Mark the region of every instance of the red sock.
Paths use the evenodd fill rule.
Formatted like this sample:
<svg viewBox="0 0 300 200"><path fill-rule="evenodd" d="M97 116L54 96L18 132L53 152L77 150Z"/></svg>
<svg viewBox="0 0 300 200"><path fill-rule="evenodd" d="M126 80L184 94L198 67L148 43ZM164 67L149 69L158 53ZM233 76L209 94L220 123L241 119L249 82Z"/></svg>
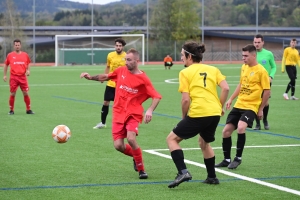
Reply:
<svg viewBox="0 0 300 200"><path fill-rule="evenodd" d="M133 157L135 161L138 171L142 171L140 170L144 171L144 167L142 155L142 152L140 148L136 149L132 149Z"/></svg>
<svg viewBox="0 0 300 200"><path fill-rule="evenodd" d="M29 95L25 95L27 96L24 96L24 101L26 105L26 109L27 111L30 110L30 99Z"/></svg>
<svg viewBox="0 0 300 200"><path fill-rule="evenodd" d="M123 154L125 154L125 155L133 157L133 154L131 146L128 144L127 143L124 151Z"/></svg>
<svg viewBox="0 0 300 200"><path fill-rule="evenodd" d="M9 102L10 110L14 111L14 108L15 96L10 95Z"/></svg>

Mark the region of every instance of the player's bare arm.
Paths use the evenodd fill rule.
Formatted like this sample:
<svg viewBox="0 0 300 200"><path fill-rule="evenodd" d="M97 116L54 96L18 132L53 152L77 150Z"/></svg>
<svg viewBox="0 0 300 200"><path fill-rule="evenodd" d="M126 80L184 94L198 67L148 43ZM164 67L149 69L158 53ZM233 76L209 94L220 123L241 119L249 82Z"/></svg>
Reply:
<svg viewBox="0 0 300 200"><path fill-rule="evenodd" d="M226 103L226 108L227 110L230 109L232 101L237 97L240 92L241 84L239 83L236 88L234 92Z"/></svg>
<svg viewBox="0 0 300 200"><path fill-rule="evenodd" d="M84 78L88 80L101 81L105 81L109 80L108 77L108 75L106 74L100 74L92 76L85 72L83 72L82 74L81 72L80 78Z"/></svg>
<svg viewBox="0 0 300 200"><path fill-rule="evenodd" d="M221 88L220 101L220 102L222 106L222 117L224 114L224 106L226 101L228 97L229 89L229 87L226 80L224 80L220 82L219 87Z"/></svg>
<svg viewBox="0 0 300 200"><path fill-rule="evenodd" d="M110 70L110 66L106 66L104 73L104 74L108 74Z"/></svg>
<svg viewBox="0 0 300 200"><path fill-rule="evenodd" d="M28 65L26 70L25 75L30 76L30 66Z"/></svg>
<svg viewBox="0 0 300 200"><path fill-rule="evenodd" d="M159 103L161 99L155 98L154 97L150 106L147 110L145 114L144 121L146 124L150 122L152 119L152 114L155 109Z"/></svg>
<svg viewBox="0 0 300 200"><path fill-rule="evenodd" d="M182 112L182 118L183 120L186 116L188 112L190 105L190 98L189 93L185 92L182 92L182 98L181 102Z"/></svg>
<svg viewBox="0 0 300 200"><path fill-rule="evenodd" d="M3 73L4 71L3 79L5 83L7 79L7 71L8 65L5 64L4 66Z"/></svg>
<svg viewBox="0 0 300 200"><path fill-rule="evenodd" d="M260 106L258 110L257 116L259 120L262 120L263 116L263 109L266 105L269 99L270 93L270 89L265 89L263 92L262 101Z"/></svg>

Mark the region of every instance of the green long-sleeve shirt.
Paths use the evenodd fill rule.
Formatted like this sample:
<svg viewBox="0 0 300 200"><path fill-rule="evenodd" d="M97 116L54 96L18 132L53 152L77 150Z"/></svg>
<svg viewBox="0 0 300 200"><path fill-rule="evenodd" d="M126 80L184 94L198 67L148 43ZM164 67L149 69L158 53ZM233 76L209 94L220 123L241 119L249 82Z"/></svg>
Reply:
<svg viewBox="0 0 300 200"><path fill-rule="evenodd" d="M273 53L272 52L267 50L263 48L261 51L257 51L257 60L259 64L263 65L263 66L267 71L270 77L274 78L276 71L277 66L276 65Z"/></svg>

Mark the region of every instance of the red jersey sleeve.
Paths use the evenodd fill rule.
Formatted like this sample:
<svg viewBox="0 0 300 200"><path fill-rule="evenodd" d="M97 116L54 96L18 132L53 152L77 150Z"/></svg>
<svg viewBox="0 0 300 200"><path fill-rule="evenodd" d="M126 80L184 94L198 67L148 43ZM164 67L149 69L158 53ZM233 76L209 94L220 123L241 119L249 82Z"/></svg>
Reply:
<svg viewBox="0 0 300 200"><path fill-rule="evenodd" d="M147 76L146 81L146 85L145 83L147 94L152 98L156 98L161 99L162 97L155 89L151 82L149 78Z"/></svg>
<svg viewBox="0 0 300 200"><path fill-rule="evenodd" d="M111 80L116 82L118 77L118 73L125 67L120 67L116 69L112 72L108 74L108 78Z"/></svg>
<svg viewBox="0 0 300 200"><path fill-rule="evenodd" d="M10 58L9 60L11 53L9 53L6 58L5 62L3 62L7 65L10 65Z"/></svg>

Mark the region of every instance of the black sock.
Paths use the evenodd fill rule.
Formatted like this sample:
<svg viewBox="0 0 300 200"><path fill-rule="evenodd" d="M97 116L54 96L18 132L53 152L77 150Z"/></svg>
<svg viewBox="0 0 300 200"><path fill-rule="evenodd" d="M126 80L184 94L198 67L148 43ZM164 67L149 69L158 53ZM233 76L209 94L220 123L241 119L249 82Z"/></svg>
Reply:
<svg viewBox="0 0 300 200"><path fill-rule="evenodd" d="M289 82L286 89L286 92L284 93L288 93L291 87L291 84Z"/></svg>
<svg viewBox="0 0 300 200"><path fill-rule="evenodd" d="M246 137L245 133L238 133L237 146L236 153L236 157L242 157L243 150L245 145L246 139Z"/></svg>
<svg viewBox="0 0 300 200"><path fill-rule="evenodd" d="M294 85L291 86L291 96L294 96L295 92L295 82Z"/></svg>
<svg viewBox="0 0 300 200"><path fill-rule="evenodd" d="M260 125L258 124L260 124L260 121L257 116L255 119L256 120L256 124Z"/></svg>
<svg viewBox="0 0 300 200"><path fill-rule="evenodd" d="M269 105L268 105L264 107L263 112L263 121L266 122L267 120L267 118L269 110Z"/></svg>
<svg viewBox="0 0 300 200"><path fill-rule="evenodd" d="M176 150L175 150L171 152L171 156L173 161L175 164L179 174L183 173L181 171L185 169L186 169L186 164L184 162L184 155L182 150L180 149Z"/></svg>
<svg viewBox="0 0 300 200"><path fill-rule="evenodd" d="M227 159L231 159L230 153L231 154L232 141L231 137L227 137L229 138L223 138L222 146L223 150L224 158Z"/></svg>
<svg viewBox="0 0 300 200"><path fill-rule="evenodd" d="M215 155L214 157L206 159L204 159L204 162L206 166L206 168L208 175L209 178L216 178L215 169Z"/></svg>
<svg viewBox="0 0 300 200"><path fill-rule="evenodd" d="M101 115L101 120L102 124L105 124L106 123L106 119L108 114L109 108L109 106L102 105L104 106L102 106Z"/></svg>

